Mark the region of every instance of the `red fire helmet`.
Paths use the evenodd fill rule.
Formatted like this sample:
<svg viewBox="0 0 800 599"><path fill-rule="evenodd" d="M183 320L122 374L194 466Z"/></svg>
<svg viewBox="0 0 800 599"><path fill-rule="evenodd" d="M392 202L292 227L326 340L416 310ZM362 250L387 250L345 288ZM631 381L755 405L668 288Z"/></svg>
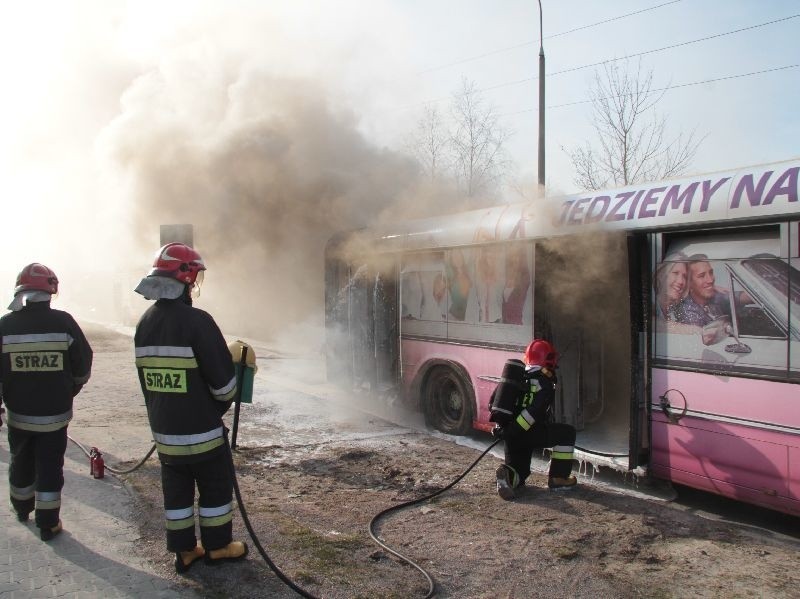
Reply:
<svg viewBox="0 0 800 599"><path fill-rule="evenodd" d="M160 248L156 255L149 275L173 278L190 285L195 283L199 272L207 270L201 257L193 248L181 243L170 243Z"/></svg>
<svg viewBox="0 0 800 599"><path fill-rule="evenodd" d="M556 368L558 359L558 353L552 344L545 340L541 339L534 339L525 350L524 359L525 364L529 366L534 365L544 367L552 370Z"/></svg>
<svg viewBox="0 0 800 599"><path fill-rule="evenodd" d="M47 292L55 295L58 291L58 280L55 274L51 269L44 265L39 263L31 263L23 268L17 277L14 292L15 294L24 291L35 290Z"/></svg>

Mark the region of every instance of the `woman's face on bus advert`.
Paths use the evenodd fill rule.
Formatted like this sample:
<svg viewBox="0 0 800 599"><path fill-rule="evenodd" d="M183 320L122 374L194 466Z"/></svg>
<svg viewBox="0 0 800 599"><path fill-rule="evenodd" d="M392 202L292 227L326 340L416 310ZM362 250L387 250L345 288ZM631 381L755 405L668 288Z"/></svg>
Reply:
<svg viewBox="0 0 800 599"><path fill-rule="evenodd" d="M685 263L676 262L668 272L665 291L669 300L672 302L678 301L682 299L687 286L687 268Z"/></svg>

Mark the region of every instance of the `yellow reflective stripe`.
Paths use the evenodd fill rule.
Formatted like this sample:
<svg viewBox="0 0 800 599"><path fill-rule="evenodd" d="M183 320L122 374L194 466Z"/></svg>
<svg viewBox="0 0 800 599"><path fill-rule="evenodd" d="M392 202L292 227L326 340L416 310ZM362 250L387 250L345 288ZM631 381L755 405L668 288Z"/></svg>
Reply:
<svg viewBox="0 0 800 599"><path fill-rule="evenodd" d="M60 508L61 504L60 500L43 501L37 499L35 502L35 510L55 509Z"/></svg>
<svg viewBox="0 0 800 599"><path fill-rule="evenodd" d="M9 425L20 430L24 430L32 432L51 432L59 430L67 426L69 422L57 423L47 425L21 424L21 425L9 422Z"/></svg>
<svg viewBox="0 0 800 599"><path fill-rule="evenodd" d="M527 420L521 414L517 417L516 421L519 426L524 430L527 431L531 428L531 424L529 424Z"/></svg>
<svg viewBox="0 0 800 599"><path fill-rule="evenodd" d="M50 342L38 342L3 344L3 353L38 351L69 351L69 342L65 341L54 341Z"/></svg>
<svg viewBox="0 0 800 599"><path fill-rule="evenodd" d="M200 516L199 522L201 527L220 526L232 521L232 512L227 512L229 513L223 515L212 517L206 517Z"/></svg>
<svg viewBox="0 0 800 599"><path fill-rule="evenodd" d="M224 443L224 438L220 437L203 443L188 445L168 445L156 441L158 452L165 455L178 456L198 455L212 450L220 446Z"/></svg>
<svg viewBox="0 0 800 599"><path fill-rule="evenodd" d="M186 529L194 526L194 517L193 515L190 517L178 520L166 520L166 529L173 531Z"/></svg>
<svg viewBox="0 0 800 599"><path fill-rule="evenodd" d="M22 501L34 498L35 494L35 484L25 488L10 487L10 496L15 499Z"/></svg>
<svg viewBox="0 0 800 599"><path fill-rule="evenodd" d="M573 458L573 452L563 452L551 451L551 459L570 460Z"/></svg>
<svg viewBox="0 0 800 599"><path fill-rule="evenodd" d="M24 430L32 432L52 432L68 426L69 420L54 423L40 424L25 422L21 422L8 417L7 425L20 430Z"/></svg>
<svg viewBox="0 0 800 599"><path fill-rule="evenodd" d="M214 396L213 398L216 400L225 402L230 400L234 398L237 390L235 386L233 389L224 395L220 396Z"/></svg>
<svg viewBox="0 0 800 599"><path fill-rule="evenodd" d="M209 386L210 391L214 399L219 401L226 402L231 400L235 397L237 390L237 378L235 374L227 384L217 389Z"/></svg>
<svg viewBox="0 0 800 599"><path fill-rule="evenodd" d="M182 369L193 368L197 368L198 364L195 358L166 357L149 356L136 358L135 362L137 367L170 368Z"/></svg>

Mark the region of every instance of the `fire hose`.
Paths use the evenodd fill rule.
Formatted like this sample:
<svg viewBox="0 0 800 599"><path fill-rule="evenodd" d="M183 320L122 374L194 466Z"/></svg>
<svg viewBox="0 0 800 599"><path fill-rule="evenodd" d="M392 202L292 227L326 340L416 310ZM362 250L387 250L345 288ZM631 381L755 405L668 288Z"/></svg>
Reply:
<svg viewBox="0 0 800 599"><path fill-rule="evenodd" d="M226 435L226 445L230 459L230 464L235 495L242 519L249 534L255 546L267 564L280 580L300 595L308 599L319 599L298 586L281 571L270 558L261 544L250 522L241 496L230 446ZM130 474L142 466L156 450L155 442L146 455L133 467L124 470L116 469L104 464L100 456L101 465L98 472L95 459L99 454L96 447L89 450L75 439L68 435L68 439L78 447L90 460L92 472L95 478L103 478L103 470L106 469L115 474Z"/></svg>
<svg viewBox="0 0 800 599"><path fill-rule="evenodd" d="M226 445L228 452L233 482L233 486L241 517L250 537L259 553L269 567L278 577L285 584L300 595L308 599L318 599L316 596L298 586L286 575L282 571L271 559L260 542L251 524L243 501L238 483L231 447L226 435Z"/></svg>
<svg viewBox="0 0 800 599"><path fill-rule="evenodd" d="M106 469L115 474L128 474L133 472L142 466L156 450L155 442L145 456L135 465L131 468L123 470L116 469L108 465L103 461L102 456L95 446L91 450L87 450L82 444L67 434L68 439L78 447L90 459L90 463L92 467L92 473L95 478L103 478L103 471Z"/></svg>
<svg viewBox="0 0 800 599"><path fill-rule="evenodd" d="M443 493L453 487L469 473L489 452L501 439L497 439L462 473L450 483L444 487L432 493L422 497L400 503L383 510L374 516L370 522L369 527L369 533L372 540L388 552L409 564L422 573L428 582L429 590L424 599L428 599L434 596L436 588L435 583L431 575L421 566L406 556L392 549L378 538L374 531L374 527L378 520L388 513L402 509L431 499Z"/></svg>
<svg viewBox="0 0 800 599"><path fill-rule="evenodd" d="M378 537L375 531L375 526L380 519L389 513L430 500L452 488L459 482L479 463L500 440L498 439L485 449L481 455L465 470L456 478L444 487L430 494L394 505L379 512L371 520L368 528L369 534L373 541L385 550L415 568L426 578L429 587L425 599L433 597L436 590L435 582L430 574L421 566L410 558L391 548ZM262 545L250 521L243 501L238 483L233 456L226 429L225 439L233 481L233 487L242 520L254 545L265 562L281 581L301 596L308 599L318 599L316 596L298 586L273 562ZM155 443L141 460L131 468L122 470L105 465L97 449L87 450L80 442L68 435L68 439L76 445L89 458L92 465L92 474L97 478L103 478L103 469L107 469L114 474L129 474L140 468L156 450ZM100 471L96 473L94 456L100 456Z"/></svg>

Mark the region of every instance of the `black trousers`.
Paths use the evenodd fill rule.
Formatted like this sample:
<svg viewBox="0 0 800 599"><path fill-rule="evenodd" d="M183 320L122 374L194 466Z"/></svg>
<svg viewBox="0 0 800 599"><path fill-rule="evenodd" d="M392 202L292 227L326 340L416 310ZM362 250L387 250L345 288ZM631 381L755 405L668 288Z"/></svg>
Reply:
<svg viewBox="0 0 800 599"><path fill-rule="evenodd" d="M510 435L505 440L505 465L513 469L519 478L515 481L517 485L525 481L530 474L531 461L534 450L546 448L556 448L551 457L549 472L549 476L565 478L569 476L572 470L572 456L576 435L575 427L561 423L547 423L545 424L536 424L529 430Z"/></svg>
<svg viewBox="0 0 800 599"><path fill-rule="evenodd" d="M193 549L197 544L194 513L195 485L198 491L198 506L201 543L206 550L215 550L226 546L232 541L232 511L233 481L228 451L223 451L210 458L196 463L184 464L161 464L162 486L166 519L167 550L171 552L187 551Z"/></svg>
<svg viewBox="0 0 800 599"><path fill-rule="evenodd" d="M10 499L13 508L19 514L27 515L35 510L35 523L40 528L52 528L58 523L61 503L61 493L64 483L63 471L64 459L67 443L67 428L46 432L35 432L8 427L8 438L11 456L9 470Z"/></svg>

